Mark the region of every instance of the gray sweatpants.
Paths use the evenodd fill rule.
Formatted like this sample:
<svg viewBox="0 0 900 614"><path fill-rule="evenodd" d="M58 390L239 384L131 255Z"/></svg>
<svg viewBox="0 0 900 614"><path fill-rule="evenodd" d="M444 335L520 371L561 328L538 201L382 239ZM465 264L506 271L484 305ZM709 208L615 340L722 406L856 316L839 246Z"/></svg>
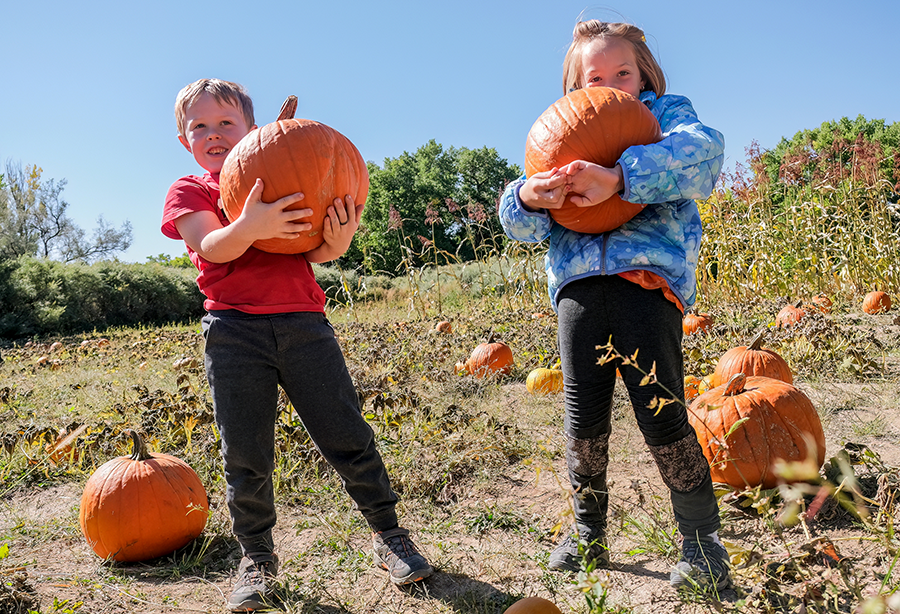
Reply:
<svg viewBox="0 0 900 614"><path fill-rule="evenodd" d="M393 491L383 462L375 446L373 431L361 415L358 397L332 328L323 313L307 312L269 315L249 314L237 311L214 311L203 317L202 324L205 344L205 365L213 401L216 421L221 438L226 484L226 500L233 522L233 530L245 554L265 554L273 551L272 532L276 519L272 476L275 462L274 440L279 385L283 388L316 447L340 476L346 490L372 529L378 531L397 526L396 495Z"/></svg>

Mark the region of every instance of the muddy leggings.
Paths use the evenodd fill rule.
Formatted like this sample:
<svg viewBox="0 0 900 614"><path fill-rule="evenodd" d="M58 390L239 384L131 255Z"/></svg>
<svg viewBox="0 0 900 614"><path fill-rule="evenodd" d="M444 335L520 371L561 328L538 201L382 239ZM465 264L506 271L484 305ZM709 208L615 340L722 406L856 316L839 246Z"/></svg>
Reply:
<svg viewBox="0 0 900 614"><path fill-rule="evenodd" d="M574 506L576 522L605 528L608 505L607 473L611 412L618 366L645 441L670 492L673 510L680 532L685 535L705 535L717 530L720 524L709 468L683 405L676 403L667 404L660 412L650 406L654 398L673 398L663 387L673 392L679 401L683 402L682 313L660 290L647 290L618 276L597 275L567 283L558 294L559 331L558 335L565 389L565 409L566 457L570 480L575 493ZM636 356L640 369L649 373L654 363L658 384L640 385L644 376L639 370L615 360L600 366L598 359L606 352L595 348L611 343L620 356Z"/></svg>

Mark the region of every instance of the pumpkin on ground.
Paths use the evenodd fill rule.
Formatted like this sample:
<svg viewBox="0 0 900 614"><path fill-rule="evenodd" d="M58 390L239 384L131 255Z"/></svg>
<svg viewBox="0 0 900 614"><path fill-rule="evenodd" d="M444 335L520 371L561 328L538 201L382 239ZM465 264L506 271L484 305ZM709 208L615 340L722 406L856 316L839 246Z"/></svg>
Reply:
<svg viewBox="0 0 900 614"><path fill-rule="evenodd" d="M776 316L776 326L783 328L799 323L806 314L806 312L802 307L802 301L797 301L796 303L788 305L781 309Z"/></svg>
<svg viewBox="0 0 900 614"><path fill-rule="evenodd" d="M662 135L657 120L645 105L629 94L612 88L593 87L579 89L558 100L539 117L530 130L526 141L525 168L527 176L561 167L576 160L583 160L612 168L624 151L630 146L651 144L659 141ZM643 209L643 205L623 201L617 194L599 204L587 207L577 207L568 195L562 208L549 210L549 214L556 222L569 229L586 233L601 233L616 228L629 220Z"/></svg>
<svg viewBox="0 0 900 614"><path fill-rule="evenodd" d="M738 372L726 384L712 389L697 397L690 406L689 420L696 432L704 454L709 462L713 481L728 484L737 488L761 486L766 489L775 487L779 480L773 471L776 461L802 461L814 454L817 468L821 468L825 458L825 438L820 419L811 401L800 390L785 382L761 376L748 376ZM808 449L807 440L813 441L814 449Z"/></svg>
<svg viewBox="0 0 900 614"><path fill-rule="evenodd" d="M689 375L684 377L684 392L686 401L690 401L699 395L699 386L702 380L696 376Z"/></svg>
<svg viewBox="0 0 900 614"><path fill-rule="evenodd" d="M516 602L511 606L505 610L504 614L561 614L560 609L553 603L543 598L534 596L522 599Z"/></svg>
<svg viewBox="0 0 900 614"><path fill-rule="evenodd" d="M448 334L452 333L452 324L448 321L441 321L435 326L434 331L441 333Z"/></svg>
<svg viewBox="0 0 900 614"><path fill-rule="evenodd" d="M889 295L881 291L872 291L865 295L862 308L864 312L868 314L876 314L888 312L891 308L891 299Z"/></svg>
<svg viewBox="0 0 900 614"><path fill-rule="evenodd" d="M831 311L833 304L832 300L824 293L820 293L812 298L811 301L814 307L822 313L829 314Z"/></svg>
<svg viewBox="0 0 900 614"><path fill-rule="evenodd" d="M492 335L488 342L480 344L474 348L469 358L463 363L457 363L456 367L458 372L463 372L471 374L479 378L484 378L496 373L504 375L509 373L514 363L512 351L510 347L504 343L496 340Z"/></svg>
<svg viewBox="0 0 900 614"><path fill-rule="evenodd" d="M756 375L774 378L793 384L793 378L791 370L786 361L778 354L772 350L762 348L762 340L766 330L761 330L751 341L748 346L738 346L727 351L720 357L712 377L711 384L714 387L724 384L735 374L741 372L747 375Z"/></svg>
<svg viewBox="0 0 900 614"><path fill-rule="evenodd" d="M81 499L80 523L83 534L96 554L102 558L125 562L143 561L166 555L184 546L201 534L207 522L208 502L206 492L196 473L183 461L167 454L150 454L140 436L134 431L128 431L134 446L133 454L110 460L97 469L88 480Z"/></svg>
<svg viewBox="0 0 900 614"><path fill-rule="evenodd" d="M299 221L312 224L312 228L293 239L272 238L255 242L252 246L267 252L292 254L310 251L323 243L323 231L327 209L335 199L350 194L355 205L364 204L368 193L369 179L367 167L359 151L345 136L326 125L307 119L292 119L293 112L283 113L280 117L291 116L251 131L229 152L220 174L219 184L223 207L229 222L237 219L257 178L264 181L263 202L272 202L297 192L305 194L302 200L289 206L288 209L311 208L313 215Z"/></svg>
<svg viewBox="0 0 900 614"><path fill-rule="evenodd" d="M695 313L691 312L686 314L683 319L683 333L686 335L690 335L699 332L705 332L713 325L715 321L713 317L705 313Z"/></svg>
<svg viewBox="0 0 900 614"><path fill-rule="evenodd" d="M558 369L540 368L536 368L529 373L526 380L526 388L529 393L534 394L548 394L561 392L564 388L562 371Z"/></svg>

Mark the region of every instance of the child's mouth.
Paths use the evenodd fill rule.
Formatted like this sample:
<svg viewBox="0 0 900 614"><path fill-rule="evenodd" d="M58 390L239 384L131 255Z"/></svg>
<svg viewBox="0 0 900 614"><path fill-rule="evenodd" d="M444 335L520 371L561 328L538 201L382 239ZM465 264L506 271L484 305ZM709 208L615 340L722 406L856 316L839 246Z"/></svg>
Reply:
<svg viewBox="0 0 900 614"><path fill-rule="evenodd" d="M221 147L215 147L217 148L212 148L206 152L210 155L217 155L222 154L228 151L227 148Z"/></svg>

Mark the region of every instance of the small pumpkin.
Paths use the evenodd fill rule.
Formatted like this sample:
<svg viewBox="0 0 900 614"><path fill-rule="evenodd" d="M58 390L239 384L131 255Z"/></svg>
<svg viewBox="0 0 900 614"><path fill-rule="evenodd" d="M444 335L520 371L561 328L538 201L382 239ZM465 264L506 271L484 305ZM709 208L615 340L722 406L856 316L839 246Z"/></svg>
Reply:
<svg viewBox="0 0 900 614"><path fill-rule="evenodd" d="M208 508L207 494L197 474L182 460L166 454L150 454L140 435L131 429L128 433L133 443L133 454L109 460L96 470L87 481L81 500L80 523L83 534L96 554L102 558L125 562L143 561L166 555L187 544L201 534L207 522Z"/></svg>
<svg viewBox="0 0 900 614"><path fill-rule="evenodd" d="M748 346L738 346L727 351L720 357L712 377L711 384L714 387L724 384L736 373L741 372L747 375L756 375L770 377L784 381L790 384L793 380L791 369L785 360L773 350L762 348L762 341L766 330L761 330L751 341Z"/></svg>
<svg viewBox="0 0 900 614"><path fill-rule="evenodd" d="M479 378L484 378L496 373L504 375L509 373L514 363L512 351L510 347L504 343L495 339L492 334L489 341L480 344L474 348L469 358L463 363L456 363L457 371L469 373Z"/></svg>
<svg viewBox="0 0 900 614"><path fill-rule="evenodd" d="M593 87L576 90L556 101L534 123L526 139L525 168L527 176L561 167L576 160L592 162L605 167L612 167L627 148L634 145L645 145L658 142L662 136L658 122L646 106L631 95L613 88ZM569 229L585 233L601 233L616 228L629 220L643 209L643 205L623 201L617 194L601 203L588 207L577 207L568 195L561 209L549 209L549 214L556 222Z"/></svg>
<svg viewBox="0 0 900 614"><path fill-rule="evenodd" d="M820 293L812 298L811 301L812 305L819 311L824 314L830 314L833 304L832 300L825 293Z"/></svg>
<svg viewBox="0 0 900 614"><path fill-rule="evenodd" d="M534 394L549 394L561 392L564 388L562 371L558 369L540 368L536 368L530 372L526 379L526 388L529 393Z"/></svg>
<svg viewBox="0 0 900 614"><path fill-rule="evenodd" d="M434 329L437 332L445 334L449 334L452 333L452 325L449 321L441 321L437 323Z"/></svg>
<svg viewBox="0 0 900 614"><path fill-rule="evenodd" d="M700 377L689 375L684 377L684 392L686 401L690 401L699 395L699 386L701 382Z"/></svg>
<svg viewBox="0 0 900 614"><path fill-rule="evenodd" d="M226 216L231 222L239 217L247 197L258 178L264 181L263 202L271 202L297 192L305 194L302 200L289 206L288 209L311 208L313 215L300 221L312 224L312 228L293 239L274 238L256 241L253 246L266 252L295 254L309 251L323 244L323 231L327 209L335 199L350 195L357 206L365 203L369 187L369 177L366 165L359 151L344 135L324 124L307 119L293 119L293 112L285 113L284 108L281 117L290 116L251 131L230 151L223 165L219 180L221 199Z"/></svg>
<svg viewBox="0 0 900 614"><path fill-rule="evenodd" d="M882 291L871 291L864 298L862 308L865 313L872 314L887 313L891 308L891 299L889 295Z"/></svg>
<svg viewBox="0 0 900 614"><path fill-rule="evenodd" d="M776 316L776 326L784 328L799 323L807 313L802 307L802 299L793 304L789 304L782 308Z"/></svg>
<svg viewBox="0 0 900 614"><path fill-rule="evenodd" d="M699 332L705 332L714 324L715 320L713 317L706 313L698 313L688 312L683 319L683 331L685 335L690 335Z"/></svg>
<svg viewBox="0 0 900 614"><path fill-rule="evenodd" d="M519 600L505 610L504 614L561 614L560 609L553 603L541 597L534 596Z"/></svg>
<svg viewBox="0 0 900 614"><path fill-rule="evenodd" d="M766 489L775 487L779 480L773 471L776 461L804 461L814 451L818 469L825 460L825 439L820 419L812 403L803 392L786 382L770 378L737 373L725 384L701 394L690 404L689 419L697 434L698 440L709 463L713 481L725 483L737 488L761 486ZM814 442L815 450L808 449L806 436Z"/></svg>

